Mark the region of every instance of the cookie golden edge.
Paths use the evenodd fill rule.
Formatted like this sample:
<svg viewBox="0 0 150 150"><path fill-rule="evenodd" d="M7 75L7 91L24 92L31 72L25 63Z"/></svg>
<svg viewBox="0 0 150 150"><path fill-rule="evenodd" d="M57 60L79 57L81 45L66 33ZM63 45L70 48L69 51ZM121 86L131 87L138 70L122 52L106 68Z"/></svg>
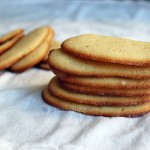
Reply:
<svg viewBox="0 0 150 150"><path fill-rule="evenodd" d="M22 60L26 57L29 57L27 56L32 55L32 53L36 52L36 51L41 45L42 44L44 43L46 45L45 49L45 53L44 53L35 59L33 59L35 60L31 62L33 63L31 63L26 66L21 67L20 65L20 67L16 67L15 64L10 67L10 70L17 73L22 72L33 67L42 61L48 51L50 47L50 41L51 41L54 34L54 31L50 28L48 28L48 34L41 43L35 50L24 57L18 61L15 63L17 63Z"/></svg>
<svg viewBox="0 0 150 150"><path fill-rule="evenodd" d="M41 56L40 54L40 57L35 58L32 62L32 63L29 64L21 67L20 65L20 67L16 67L14 63L14 65L10 67L10 70L13 72L19 73L31 68L40 62L41 62L41 61L45 55L48 49L49 49L49 45L47 41L46 40L45 47L45 54L44 52ZM28 55L26 56L24 57L28 57ZM34 53L36 51L35 49ZM30 55L31 54L33 53L28 54ZM21 61L23 59L22 57Z"/></svg>
<svg viewBox="0 0 150 150"><path fill-rule="evenodd" d="M135 73L137 74L128 73L122 72L124 73L116 72L115 73L109 72L110 73L104 72L93 72L89 71L88 73L86 72L88 71L84 72L79 69L76 70L65 68L53 62L52 57L54 52L55 54L55 51L60 51L61 53L65 53L62 55L69 55L66 57L70 56L68 57L74 57L72 58L76 60L75 61L83 61L82 58L77 57L68 53L63 51L63 49L54 49L49 52L48 59L48 63L50 67L66 73L72 75L86 77L114 77L112 76L120 77L124 77L136 79L146 79L150 78L150 77L149 73L141 73L143 74ZM126 65L117 64L113 64L113 68L116 69L118 69L118 65L121 69L124 65L125 66L124 70L129 67L131 68L127 71L132 71L130 70L134 67L136 68L140 71L144 69L145 70L150 68L148 67L143 67L145 68L138 66L132 66ZM89 59L84 59L86 62L86 60L92 62L92 68L94 65L98 66L97 61L87 60ZM107 63L107 65L112 65L112 63ZM104 64L105 64L105 62L101 62ZM90 63L89 67L91 65ZM80 62L82 63L84 62ZM135 72L135 69L134 70Z"/></svg>
<svg viewBox="0 0 150 150"><path fill-rule="evenodd" d="M61 99L65 99L67 101L71 101L79 103L95 105L101 106L103 105L108 106L112 105L113 106L126 106L142 104L142 103L149 102L150 100L150 96L146 96L132 97L124 97L112 96L114 97L108 96L93 95L78 93L69 91L65 89L64 89L59 85L58 78L55 76L56 77L52 78L48 85L48 90L55 96Z"/></svg>
<svg viewBox="0 0 150 150"><path fill-rule="evenodd" d="M70 38L68 39L67 39L61 44L61 48L68 53L75 56L86 59L94 60L104 62L111 63L115 63L124 65L143 66L150 66L150 60L146 61L140 60L142 61L135 61L137 60L131 61L130 59L123 61L123 60L108 58L101 57L95 56L94 55L85 53L83 55L82 51L78 52L80 51L77 52L72 48L68 46L67 45L66 43L72 39ZM71 38L76 38L74 37L73 37ZM82 36L81 34L80 36Z"/></svg>
<svg viewBox="0 0 150 150"><path fill-rule="evenodd" d="M24 36L22 32L21 33L17 35L8 41L4 43L3 42L1 46L0 44L0 55L8 50L12 47Z"/></svg>
<svg viewBox="0 0 150 150"><path fill-rule="evenodd" d="M12 38L13 38L18 35L21 34L23 34L24 30L20 28L21 29L17 28L19 29L15 29L7 33L3 34L0 38L0 44L4 43L11 39Z"/></svg>
<svg viewBox="0 0 150 150"><path fill-rule="evenodd" d="M59 78L60 85L65 89L73 92L77 92L87 94L105 95L114 96L129 96L127 97L134 96L146 96L150 95L150 89L124 89L102 88L95 88L88 86L79 85L70 83L69 82L65 82L60 79Z"/></svg>
<svg viewBox="0 0 150 150"><path fill-rule="evenodd" d="M73 111L85 114L86 115L102 116L109 117L134 117L143 115L149 112L150 110L150 102L147 102L143 104L135 106L124 106L117 108L119 107L111 106L102 106L102 107L90 105L81 104L73 102L66 101L56 97L52 95L49 91L47 87L43 90L42 95L42 97L45 103L46 103L55 107L59 108L63 110ZM109 110L112 109L111 111Z"/></svg>
<svg viewBox="0 0 150 150"><path fill-rule="evenodd" d="M39 47L40 44L44 41L48 34L49 28L49 26L44 26L39 28L44 28L46 32L45 36L44 37L41 41L35 48L31 49L30 48L30 52L29 50L27 54L27 52L21 56L17 57L18 58L15 57L6 63L0 66L0 70L3 70L10 67L18 61L27 55L32 52ZM15 44L16 45L23 39L23 37L20 41ZM35 29L32 31L30 32L33 32L35 30L37 30ZM10 49L11 51L11 48Z"/></svg>
<svg viewBox="0 0 150 150"><path fill-rule="evenodd" d="M124 89L141 88L150 88L150 79L134 79L132 78L119 77L121 81L120 81L119 85L118 83L114 84L106 83L92 82L91 79L94 78L98 80L98 77L91 77L77 76L69 74L66 73L54 68L51 68L52 72L62 80L67 82L72 83L79 85L88 86L99 88L116 88L114 89L120 88ZM126 80L134 80L138 81L138 83L134 84L128 82L125 84L123 83L127 81ZM105 78L114 78L112 77L104 77ZM139 80L142 82L139 83ZM100 78L104 78L102 77L100 77ZM86 81L85 79L86 77ZM88 80L89 79L91 80Z"/></svg>

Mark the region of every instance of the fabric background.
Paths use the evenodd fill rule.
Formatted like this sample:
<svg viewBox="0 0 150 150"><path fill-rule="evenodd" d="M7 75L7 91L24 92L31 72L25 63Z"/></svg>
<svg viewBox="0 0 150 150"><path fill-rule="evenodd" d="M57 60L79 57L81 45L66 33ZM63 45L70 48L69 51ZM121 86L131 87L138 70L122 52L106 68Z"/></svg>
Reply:
<svg viewBox="0 0 150 150"><path fill-rule="evenodd" d="M63 111L48 105L43 102L41 96L42 89L47 85L50 79L54 76L52 72L34 68L20 74L17 74L6 71L1 71L0 74L0 149L3 150L81 150L127 150L150 150L150 113L142 117L126 118L122 117L114 118L89 116L69 111ZM104 35L109 35L125 37L139 40L150 41L150 4L146 1L104 1L96 0L92 1L84 0L65 0L31 0L21 0L10 1L6 0L4 1L0 1L0 35L15 28L22 27L27 32L39 26L46 25L50 25L56 31L55 39L61 42L67 38L84 33L94 33Z"/></svg>

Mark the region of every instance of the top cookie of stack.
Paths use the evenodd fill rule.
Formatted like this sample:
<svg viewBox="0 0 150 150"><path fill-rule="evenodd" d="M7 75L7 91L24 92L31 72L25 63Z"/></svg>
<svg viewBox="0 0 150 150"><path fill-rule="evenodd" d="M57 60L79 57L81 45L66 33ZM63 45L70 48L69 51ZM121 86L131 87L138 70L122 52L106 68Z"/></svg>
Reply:
<svg viewBox="0 0 150 150"><path fill-rule="evenodd" d="M100 36L92 34L83 35L71 38L64 41L61 46L61 49L56 49L50 52L48 61L52 71L56 74L58 78L52 79L49 86L49 93L46 89L43 93L43 96L46 101L54 105L64 109L78 111L87 114L109 116L134 116L141 115L145 113L150 111L150 102L149 93L150 83L149 85L150 77L150 64L149 57L150 43L146 42L142 42L136 41L120 38L105 36ZM87 101L88 98L91 101ZM70 101L74 101L70 103Z"/></svg>

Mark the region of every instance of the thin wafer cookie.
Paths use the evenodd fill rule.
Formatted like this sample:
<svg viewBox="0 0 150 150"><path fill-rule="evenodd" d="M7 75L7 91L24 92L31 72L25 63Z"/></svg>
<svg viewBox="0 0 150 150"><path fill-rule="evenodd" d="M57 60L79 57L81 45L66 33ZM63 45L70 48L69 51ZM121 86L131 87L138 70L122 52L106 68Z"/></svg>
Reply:
<svg viewBox="0 0 150 150"><path fill-rule="evenodd" d="M23 37L23 33L20 33L18 34L14 37L4 43L3 42L0 46L0 54L2 54L4 52L8 50L13 46Z"/></svg>
<svg viewBox="0 0 150 150"><path fill-rule="evenodd" d="M138 88L150 88L150 79L135 79L131 78L117 77L87 77L71 75L58 70L52 68L52 70L56 76L58 76L61 80L65 81L79 85L90 86L96 88L121 88L125 89Z"/></svg>
<svg viewBox="0 0 150 150"><path fill-rule="evenodd" d="M49 27L42 27L37 29L36 29L29 33L25 36L16 44L10 49L6 52L0 56L0 70L2 70L9 67L19 60L20 59L27 55L36 49L44 40L48 34L49 32Z"/></svg>
<svg viewBox="0 0 150 150"><path fill-rule="evenodd" d="M130 40L116 37L106 36L102 36L91 34L86 34L78 36L71 38L70 38L64 41L61 46L64 50L79 57L105 62L115 63L132 65L141 66L150 66L150 42L143 42Z"/></svg>
<svg viewBox="0 0 150 150"><path fill-rule="evenodd" d="M25 30L21 29L16 29L14 30L9 32L0 37L0 44L6 42L6 41L11 39L12 38L13 38L19 34L23 34L23 31Z"/></svg>
<svg viewBox="0 0 150 150"><path fill-rule="evenodd" d="M89 115L95 115L111 117L124 116L122 117L140 116L145 114L149 112L150 110L150 102L147 102L139 105L127 106L98 106L82 104L77 103L68 101L66 101L57 97L52 95L48 90L48 88L45 88L42 94L43 100L47 103L56 107L60 108L64 110L69 110L78 112Z"/></svg>
<svg viewBox="0 0 150 150"><path fill-rule="evenodd" d="M48 62L49 62L50 67L61 71L69 74L81 76L101 77L108 76L116 76L134 78L142 78L140 79L146 78L150 78L150 67L144 67L127 65L123 65L110 63L106 63L90 60L86 59L82 59L69 54L65 52L61 49L54 49L56 50L52 50L49 54Z"/></svg>
<svg viewBox="0 0 150 150"><path fill-rule="evenodd" d="M58 82L57 77L54 77L50 82L48 87L50 92L55 96L65 100L71 101L79 103L87 104L98 105L117 105L115 106L124 105L135 105L150 101L150 96L146 96L132 97L128 97L110 96L105 96L95 95L76 93L66 90L61 87Z"/></svg>
<svg viewBox="0 0 150 150"><path fill-rule="evenodd" d="M46 53L49 48L49 44L48 41L44 41L37 49L28 55L23 58L13 65L12 65L10 69L12 70L10 71L17 72L21 72L26 70L34 66L40 62L42 60Z"/></svg>
<svg viewBox="0 0 150 150"><path fill-rule="evenodd" d="M24 57L13 65L12 65L10 69L15 72L21 72L34 66L43 60L43 59L45 55L49 49L50 45L49 44L50 40L52 39L53 33L52 31L49 31L49 34L39 47L37 49L30 53L26 56Z"/></svg>
<svg viewBox="0 0 150 150"><path fill-rule="evenodd" d="M61 85L62 86L66 89L71 91L76 92L88 94L96 94L103 95L118 96L137 96L150 95L150 88L146 89L138 89L140 88L136 89L135 88L133 89L122 89L106 88L95 88L88 86L79 85L73 84L68 82L60 81Z"/></svg>

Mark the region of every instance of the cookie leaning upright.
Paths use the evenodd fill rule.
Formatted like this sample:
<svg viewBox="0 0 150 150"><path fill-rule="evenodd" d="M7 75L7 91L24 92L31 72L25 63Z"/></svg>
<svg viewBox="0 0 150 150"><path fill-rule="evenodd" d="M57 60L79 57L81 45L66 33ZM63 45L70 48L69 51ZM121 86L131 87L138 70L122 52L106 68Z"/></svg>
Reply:
<svg viewBox="0 0 150 150"><path fill-rule="evenodd" d="M47 36L49 31L49 27L45 26L47 27L41 27L29 33L25 36L14 46L6 52L0 56L0 70L2 70L9 67L19 60L20 59L33 51L39 46L46 37Z"/></svg>
<svg viewBox="0 0 150 150"><path fill-rule="evenodd" d="M0 37L0 44L5 42L17 36L18 35L23 33L23 29L16 29L14 30L9 32Z"/></svg>
<svg viewBox="0 0 150 150"><path fill-rule="evenodd" d="M115 63L132 65L141 66L150 66L150 42L145 42L129 40L127 39L114 37L108 36L102 36L91 34L86 34L78 36L71 38L70 38L64 41L61 46L64 51L84 58L89 59L105 62Z"/></svg>
<svg viewBox="0 0 150 150"><path fill-rule="evenodd" d="M23 34L24 30L22 29L18 29L14 30L10 32L5 34L1 37L0 38L0 54L1 54L8 50L18 42L23 36Z"/></svg>
<svg viewBox="0 0 150 150"><path fill-rule="evenodd" d="M11 71L17 72L21 72L26 70L36 65L43 60L43 59L49 50L51 41L54 33L52 29L50 28L49 27L49 32L45 39L44 40L35 50L24 57L20 60L16 62L16 63L12 65L10 69L11 69Z"/></svg>

